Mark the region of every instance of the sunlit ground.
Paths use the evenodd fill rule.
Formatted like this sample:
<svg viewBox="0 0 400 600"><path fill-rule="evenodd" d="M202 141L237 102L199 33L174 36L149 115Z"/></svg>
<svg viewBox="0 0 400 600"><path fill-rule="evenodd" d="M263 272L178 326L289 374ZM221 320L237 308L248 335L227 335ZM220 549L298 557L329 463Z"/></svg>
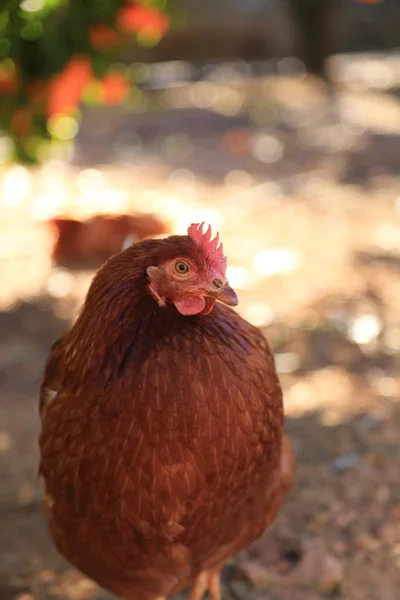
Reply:
<svg viewBox="0 0 400 600"><path fill-rule="evenodd" d="M360 414L369 420L359 445L351 432L326 437L326 455L339 473L358 466L365 452L388 446L398 466L397 426L391 415L399 412L400 282L400 56L336 57L330 62L335 88L328 92L322 84L305 75L300 62L289 58L277 65L280 75L250 77L245 64L209 67L200 81L191 82L191 66L179 63L168 67L152 67L145 72L148 89L132 113L114 109L86 114L74 156L67 161L54 160L32 171L20 166L4 166L0 175L0 311L12 313L23 303L49 296L52 313L66 326L74 320L94 272L86 270L69 270L52 265L50 257L55 237L46 220L62 214L84 220L96 214L156 213L172 232L184 233L191 222L205 221L220 231L228 259L230 284L238 291L240 314L265 331L275 351L277 366L284 384L288 421L318 413L318 423L331 429ZM312 452L324 452L324 434L304 434L305 429L292 427L299 458L313 462ZM399 500L393 479L380 496L381 515ZM29 361L16 342L15 357L6 350L0 352L0 359L9 366ZM0 453L18 445L10 428L0 434ZM398 539L392 540L389 554L399 562L400 529ZM10 492L24 495L19 469ZM336 538L330 547L339 557L347 552ZM374 424L383 424L384 441L376 441ZM33 341L42 334L30 316ZM305 495L307 474L303 470L298 478ZM354 582L347 598L376 598L356 595ZM378 534L367 532L378 545L383 543ZM322 521L313 528L318 531L329 525ZM325 470L320 481L328 486ZM384 485L376 481L372 486L378 490ZM27 466L23 477L31 480ZM310 431L321 431L312 424Z"/></svg>

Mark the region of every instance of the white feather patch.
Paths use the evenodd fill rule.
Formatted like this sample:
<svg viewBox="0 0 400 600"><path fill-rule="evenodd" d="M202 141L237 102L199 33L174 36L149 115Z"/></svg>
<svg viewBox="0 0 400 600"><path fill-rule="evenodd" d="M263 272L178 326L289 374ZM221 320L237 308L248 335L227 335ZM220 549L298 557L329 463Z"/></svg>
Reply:
<svg viewBox="0 0 400 600"><path fill-rule="evenodd" d="M57 396L58 392L49 388L45 388L44 391L45 395L44 402L45 406L47 407L52 401Z"/></svg>

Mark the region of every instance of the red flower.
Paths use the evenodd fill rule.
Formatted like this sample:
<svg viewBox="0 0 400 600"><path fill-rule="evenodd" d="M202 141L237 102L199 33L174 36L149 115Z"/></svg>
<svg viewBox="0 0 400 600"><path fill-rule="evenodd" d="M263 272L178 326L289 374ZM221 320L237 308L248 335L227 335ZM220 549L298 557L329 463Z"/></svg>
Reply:
<svg viewBox="0 0 400 600"><path fill-rule="evenodd" d="M9 95L15 92L18 86L18 82L15 73L11 73L7 70L0 66L0 95Z"/></svg>
<svg viewBox="0 0 400 600"><path fill-rule="evenodd" d="M11 118L11 129L16 135L21 137L24 136L30 132L32 128L32 114L28 108L18 108L13 111Z"/></svg>
<svg viewBox="0 0 400 600"><path fill-rule="evenodd" d="M93 76L92 66L89 60L86 56L76 56L71 59L62 72L52 78L49 85L48 102L48 115L52 116L60 113L67 114L72 112L80 102L83 90L87 83L92 80Z"/></svg>
<svg viewBox="0 0 400 600"><path fill-rule="evenodd" d="M130 86L129 82L123 74L115 72L116 73L109 73L101 80L103 96L103 102L106 104L117 104L122 102L126 99L128 95L130 90Z"/></svg>
<svg viewBox="0 0 400 600"><path fill-rule="evenodd" d="M94 48L101 51L106 50L114 45L117 41L118 37L116 31L107 25L100 24L91 26L89 30L89 38L90 42Z"/></svg>
<svg viewBox="0 0 400 600"><path fill-rule="evenodd" d="M168 30L169 24L169 20L167 16L153 7L143 6L126 6L121 9L118 14L118 22L120 29L126 33L139 32L154 36L160 37Z"/></svg>

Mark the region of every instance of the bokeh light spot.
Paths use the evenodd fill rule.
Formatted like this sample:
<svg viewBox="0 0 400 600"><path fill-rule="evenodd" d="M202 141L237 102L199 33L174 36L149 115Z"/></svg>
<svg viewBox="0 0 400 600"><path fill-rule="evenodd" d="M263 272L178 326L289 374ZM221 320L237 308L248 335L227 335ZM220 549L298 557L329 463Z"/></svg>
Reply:
<svg viewBox="0 0 400 600"><path fill-rule="evenodd" d="M20 6L20 7L23 11L30 12L36 12L42 10L45 6L45 0L23 0L23 1Z"/></svg>
<svg viewBox="0 0 400 600"><path fill-rule="evenodd" d="M76 119L70 116L64 115L56 115L49 120L49 130L52 136L61 140L68 140L73 139L76 135L79 129L78 123Z"/></svg>

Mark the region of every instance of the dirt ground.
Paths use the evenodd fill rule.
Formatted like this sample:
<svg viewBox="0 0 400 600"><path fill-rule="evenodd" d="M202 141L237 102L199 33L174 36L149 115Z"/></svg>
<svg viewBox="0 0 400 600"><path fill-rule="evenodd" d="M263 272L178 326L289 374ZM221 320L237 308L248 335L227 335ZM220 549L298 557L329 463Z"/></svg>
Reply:
<svg viewBox="0 0 400 600"><path fill-rule="evenodd" d="M349 600L397 600L400 596L400 403L400 279L400 103L396 88L337 87L333 101L318 82L306 79L268 80L228 93L223 85L219 91L225 99L212 110L190 105L190 90L176 90L176 96L161 95L163 109L132 114L115 111L87 115L73 165L50 164L30 175L17 171L29 184L17 203L7 200L13 175L2 172L0 259L1 300L0 327L0 600L103 599L112 598L70 567L53 548L41 510L41 487L37 478L38 390L49 346L73 321L93 272L81 270L71 272L49 264L49 251L52 241L43 219L62 209L74 215L108 209L114 203L120 212L132 209L155 211L179 233L189 221L204 217L220 228L231 270L230 278L239 295L241 314L263 328L274 349L285 394L286 429L293 442L297 459L296 483L271 531L231 561L224 572L224 593L236 600L321 600L328 597Z"/></svg>

